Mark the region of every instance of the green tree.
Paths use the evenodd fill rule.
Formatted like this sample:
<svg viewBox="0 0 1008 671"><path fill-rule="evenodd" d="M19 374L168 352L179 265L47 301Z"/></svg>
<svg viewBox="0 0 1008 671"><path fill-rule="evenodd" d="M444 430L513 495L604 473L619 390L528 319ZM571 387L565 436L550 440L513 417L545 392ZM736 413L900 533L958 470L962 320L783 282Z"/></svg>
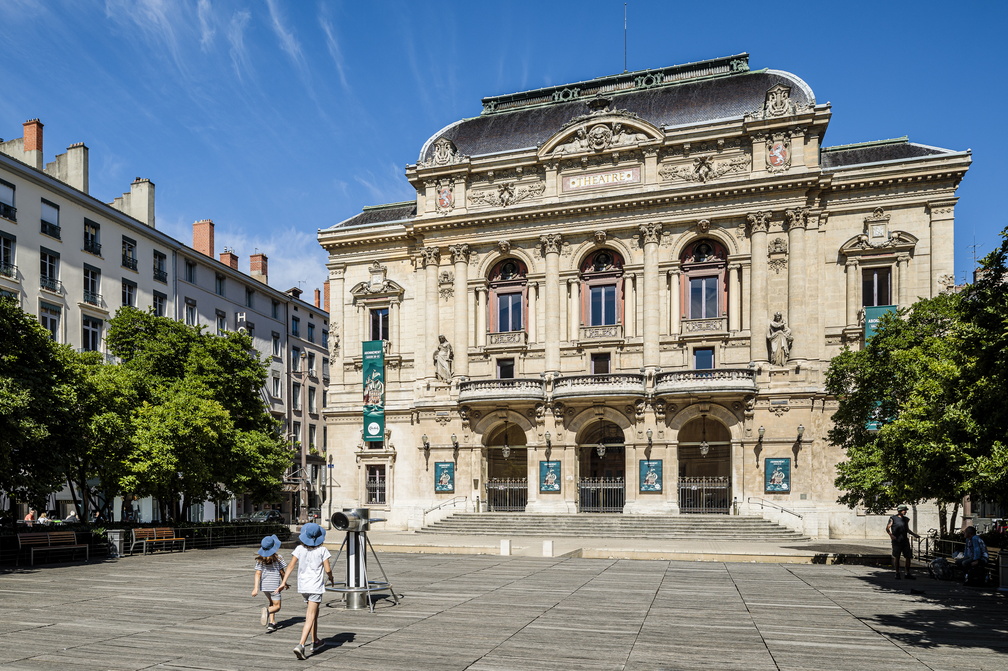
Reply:
<svg viewBox="0 0 1008 671"><path fill-rule="evenodd" d="M12 507L15 500L26 501L40 508L47 496L63 487L68 443L76 433L75 417L68 410L67 401L71 394L65 362L66 356L34 318L22 311L15 301L8 298L0 298L0 341L3 345L0 355L0 490L9 494Z"/></svg>

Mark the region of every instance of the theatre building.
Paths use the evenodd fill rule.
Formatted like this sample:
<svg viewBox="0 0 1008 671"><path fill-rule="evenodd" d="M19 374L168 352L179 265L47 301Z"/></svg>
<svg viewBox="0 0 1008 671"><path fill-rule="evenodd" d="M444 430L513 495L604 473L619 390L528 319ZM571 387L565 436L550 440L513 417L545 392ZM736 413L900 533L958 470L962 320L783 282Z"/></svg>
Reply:
<svg viewBox="0 0 1008 671"><path fill-rule="evenodd" d="M318 233L329 259L332 368L327 409L332 505L379 508L392 528L415 528L455 510L682 515L697 513L763 515L814 537L851 537L883 534L884 522L836 503L835 466L845 456L825 438L836 403L823 390L830 357L864 342L865 315L937 294L952 285L955 191L970 164L970 153L896 139L830 147L823 144L832 112L800 77L785 71L750 68L747 54L482 99L481 114L451 123L431 136L405 171L416 200L374 206Z"/></svg>

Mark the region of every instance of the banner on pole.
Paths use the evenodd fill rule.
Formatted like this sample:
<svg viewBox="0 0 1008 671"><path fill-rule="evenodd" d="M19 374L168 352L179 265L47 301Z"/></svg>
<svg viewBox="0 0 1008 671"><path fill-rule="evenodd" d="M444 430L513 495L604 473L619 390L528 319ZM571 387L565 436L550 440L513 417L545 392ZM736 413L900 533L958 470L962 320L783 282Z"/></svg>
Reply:
<svg viewBox="0 0 1008 671"><path fill-rule="evenodd" d="M384 415L385 393L384 349L382 340L363 341L362 371L363 381L363 437L366 442L379 442L384 440L385 419Z"/></svg>

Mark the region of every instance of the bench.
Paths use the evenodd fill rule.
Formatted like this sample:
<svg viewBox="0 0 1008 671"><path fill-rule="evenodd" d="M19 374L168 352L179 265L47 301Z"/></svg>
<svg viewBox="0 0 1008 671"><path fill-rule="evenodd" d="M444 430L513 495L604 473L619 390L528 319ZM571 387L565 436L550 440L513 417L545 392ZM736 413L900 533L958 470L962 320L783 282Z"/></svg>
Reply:
<svg viewBox="0 0 1008 671"><path fill-rule="evenodd" d="M36 552L49 552L61 550L70 550L74 553L79 549L85 549L85 559L89 561L89 545L77 543L76 533L72 531L62 531L58 532L38 532L22 533L17 535L20 559L20 550L28 548L32 566L34 562L34 556Z"/></svg>
<svg viewBox="0 0 1008 671"><path fill-rule="evenodd" d="M154 528L135 528L133 531L133 540L129 551L132 555L137 544L143 546L143 554L147 554L148 545L153 544L155 550L158 544L167 544L172 552L176 543L182 542L182 551L184 552L186 539L177 535L174 529L167 527L156 527Z"/></svg>

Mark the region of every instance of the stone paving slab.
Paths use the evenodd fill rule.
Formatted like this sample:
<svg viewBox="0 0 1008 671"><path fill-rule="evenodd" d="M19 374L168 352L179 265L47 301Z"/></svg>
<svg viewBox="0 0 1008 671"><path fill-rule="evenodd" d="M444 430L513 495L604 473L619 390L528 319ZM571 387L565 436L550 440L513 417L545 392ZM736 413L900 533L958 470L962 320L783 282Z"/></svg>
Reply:
<svg viewBox="0 0 1008 671"><path fill-rule="evenodd" d="M263 599L250 597L254 549L229 548L132 557L84 564L45 564L0 571L0 669L69 671L158 669L168 671L261 669L460 670L680 669L799 670L1008 670L1008 596L933 580L895 581L888 570L868 566L778 563L743 563L382 553L380 559L401 601L379 598L375 612L347 611L331 592L321 613L319 631L330 645L306 661L298 661L291 652L300 634L304 607L297 594L285 592L277 633L267 634L258 623Z"/></svg>

